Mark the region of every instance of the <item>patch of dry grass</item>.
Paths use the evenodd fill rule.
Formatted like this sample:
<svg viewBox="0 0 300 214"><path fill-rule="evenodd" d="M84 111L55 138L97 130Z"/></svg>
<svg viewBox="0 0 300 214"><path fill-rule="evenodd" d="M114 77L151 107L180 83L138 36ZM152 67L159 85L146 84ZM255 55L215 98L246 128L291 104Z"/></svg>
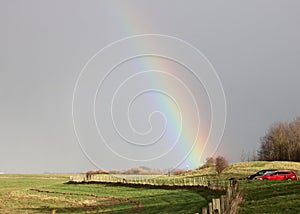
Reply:
<svg viewBox="0 0 300 214"><path fill-rule="evenodd" d="M300 178L300 163L298 162L280 161L255 161L251 162L242 162L231 164L225 169L219 177L225 179L233 177L238 178L244 178L248 175L252 174L258 171L265 169L289 169L295 171L297 175L299 175ZM194 170L183 174L183 176L202 176L210 178L211 177L217 177L217 174L215 170L215 167L206 167L208 168Z"/></svg>

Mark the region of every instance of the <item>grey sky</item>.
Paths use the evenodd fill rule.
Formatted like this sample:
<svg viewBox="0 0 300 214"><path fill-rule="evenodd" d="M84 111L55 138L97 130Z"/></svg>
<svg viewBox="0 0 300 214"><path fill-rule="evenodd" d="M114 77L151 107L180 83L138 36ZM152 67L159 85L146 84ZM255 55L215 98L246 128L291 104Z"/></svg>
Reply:
<svg viewBox="0 0 300 214"><path fill-rule="evenodd" d="M260 1L138 1L0 1L0 96L1 100L0 121L0 171L9 172L79 172L94 168L81 151L74 134L71 114L73 90L79 73L88 60L99 50L110 43L125 37L140 34L163 34L177 37L190 43L200 50L208 58L215 68L222 82L227 102L227 121L224 135L218 153L226 157L232 162L240 161L242 150L251 152L258 147L259 139L272 122L291 120L300 115L299 83L300 75L300 30L299 26L300 16L300 1Z"/></svg>

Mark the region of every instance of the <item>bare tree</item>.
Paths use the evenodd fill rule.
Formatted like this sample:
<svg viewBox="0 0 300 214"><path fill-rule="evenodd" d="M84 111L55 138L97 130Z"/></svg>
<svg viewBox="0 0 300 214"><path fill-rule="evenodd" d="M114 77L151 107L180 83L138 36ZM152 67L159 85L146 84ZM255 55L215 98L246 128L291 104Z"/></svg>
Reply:
<svg viewBox="0 0 300 214"><path fill-rule="evenodd" d="M290 161L300 161L300 116L298 118L290 123L286 123L280 122L272 125L261 139L261 143L258 152L258 156L259 160L263 160Z"/></svg>
<svg viewBox="0 0 300 214"><path fill-rule="evenodd" d="M220 156L219 156L215 159L216 171L218 174L219 176L228 166L228 162L224 157Z"/></svg>

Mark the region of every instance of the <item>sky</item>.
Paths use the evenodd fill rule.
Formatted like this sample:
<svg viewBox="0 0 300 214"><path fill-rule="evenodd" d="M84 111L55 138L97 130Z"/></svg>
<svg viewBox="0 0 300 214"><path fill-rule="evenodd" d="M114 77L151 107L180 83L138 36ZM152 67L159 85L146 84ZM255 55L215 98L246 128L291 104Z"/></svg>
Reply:
<svg viewBox="0 0 300 214"><path fill-rule="evenodd" d="M120 169L142 166L153 168L166 168L171 167L192 168L202 163L207 157L221 155L231 162L240 162L242 153L251 154L258 149L260 140L270 125L280 121L290 121L300 115L300 70L300 27L300 2L296 0L284 1L267 0L235 1L55 1L14 1L2 0L0 7L0 172L10 173L83 172L96 168L111 169Z"/></svg>

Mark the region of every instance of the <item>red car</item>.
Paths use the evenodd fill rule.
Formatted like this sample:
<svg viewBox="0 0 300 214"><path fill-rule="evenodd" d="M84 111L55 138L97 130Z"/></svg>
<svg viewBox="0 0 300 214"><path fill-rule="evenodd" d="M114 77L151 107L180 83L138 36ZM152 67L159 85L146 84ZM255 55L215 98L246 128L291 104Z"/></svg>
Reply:
<svg viewBox="0 0 300 214"><path fill-rule="evenodd" d="M276 171L264 174L261 178L263 180L297 180L297 176L296 175L293 171L289 170L276 170Z"/></svg>

